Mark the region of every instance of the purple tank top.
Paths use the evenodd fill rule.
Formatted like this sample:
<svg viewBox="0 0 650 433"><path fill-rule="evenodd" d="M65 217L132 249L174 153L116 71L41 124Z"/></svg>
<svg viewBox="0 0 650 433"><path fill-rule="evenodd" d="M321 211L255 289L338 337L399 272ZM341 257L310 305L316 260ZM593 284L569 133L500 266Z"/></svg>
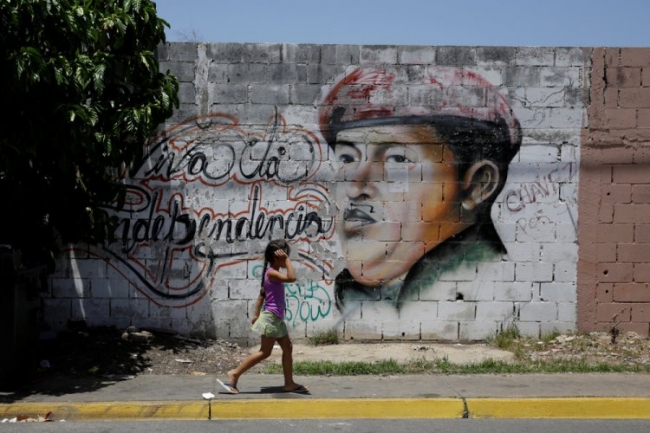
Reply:
<svg viewBox="0 0 650 433"><path fill-rule="evenodd" d="M264 276L264 285L265 297L264 310L271 312L281 319L284 319L286 307L285 295L283 282L271 282L267 273L273 268L269 267Z"/></svg>

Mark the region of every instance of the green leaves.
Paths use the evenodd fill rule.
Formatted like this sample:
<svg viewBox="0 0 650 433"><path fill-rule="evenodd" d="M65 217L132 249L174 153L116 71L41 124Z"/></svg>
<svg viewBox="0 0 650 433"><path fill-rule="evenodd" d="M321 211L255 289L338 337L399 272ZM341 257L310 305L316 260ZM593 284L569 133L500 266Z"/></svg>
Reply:
<svg viewBox="0 0 650 433"><path fill-rule="evenodd" d="M154 54L158 45L165 41L164 29L167 23L156 16L155 3L151 0L0 0L0 95L10 114L0 117L0 193L5 198L11 221L0 228L0 242L37 250L48 249L49 239L33 229L48 215L49 229L56 229L66 240L102 242L108 232L109 217L103 209L111 203L120 207L124 198L124 187L121 181L105 174L123 172L142 152L142 147L151 132L170 115L178 104L178 80L171 73L160 73Z"/></svg>

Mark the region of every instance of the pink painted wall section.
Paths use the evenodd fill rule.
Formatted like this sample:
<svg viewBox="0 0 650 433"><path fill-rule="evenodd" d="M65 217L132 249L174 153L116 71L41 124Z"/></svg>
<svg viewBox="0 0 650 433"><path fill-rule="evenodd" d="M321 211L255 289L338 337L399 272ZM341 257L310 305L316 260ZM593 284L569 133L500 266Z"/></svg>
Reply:
<svg viewBox="0 0 650 433"><path fill-rule="evenodd" d="M577 283L578 287L578 329L582 332L608 330L615 326L621 331L633 331L647 336L650 329L650 48L596 48L585 50L587 79L586 102L588 122L582 133L579 196L580 223L578 236L579 254Z"/></svg>

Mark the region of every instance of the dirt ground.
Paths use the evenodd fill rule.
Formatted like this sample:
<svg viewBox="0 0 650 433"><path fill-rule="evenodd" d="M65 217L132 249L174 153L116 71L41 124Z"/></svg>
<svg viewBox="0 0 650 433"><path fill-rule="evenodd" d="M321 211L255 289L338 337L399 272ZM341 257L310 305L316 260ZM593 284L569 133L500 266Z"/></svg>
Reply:
<svg viewBox="0 0 650 433"><path fill-rule="evenodd" d="M221 375L235 366L257 347L248 348L221 340L204 340L189 338L166 331L137 329L131 328L125 331L112 328L87 329L62 333L54 340L42 343L39 352L39 375L59 375L96 376L112 378L128 378L139 374L210 375ZM471 344L417 342L392 342L342 343L337 345L313 346L299 342L294 344L294 361L330 360L335 361L360 361L371 362L379 360L392 359L402 362L419 358L429 359L445 358L454 363L469 363L491 358L497 360L511 361L515 359L514 354L490 344L479 343ZM617 335L615 339L608 333L593 333L588 335L560 335L548 343L532 340L523 345L523 354L519 360L558 359L583 359L589 362L606 362L612 364L650 364L650 339L633 333ZM277 347L271 357L254 369L260 372L268 362L280 362L281 349Z"/></svg>

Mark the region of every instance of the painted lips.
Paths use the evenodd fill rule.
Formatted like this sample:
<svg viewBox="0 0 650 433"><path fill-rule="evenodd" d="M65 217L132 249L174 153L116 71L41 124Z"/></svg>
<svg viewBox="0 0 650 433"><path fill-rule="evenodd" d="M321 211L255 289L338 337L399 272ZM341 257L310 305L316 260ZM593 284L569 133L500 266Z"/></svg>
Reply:
<svg viewBox="0 0 650 433"><path fill-rule="evenodd" d="M365 211L355 207L351 207L354 205L350 205L350 207L345 210L343 217L343 228L346 233L353 233L360 230L367 225L376 223L377 221L373 218Z"/></svg>

